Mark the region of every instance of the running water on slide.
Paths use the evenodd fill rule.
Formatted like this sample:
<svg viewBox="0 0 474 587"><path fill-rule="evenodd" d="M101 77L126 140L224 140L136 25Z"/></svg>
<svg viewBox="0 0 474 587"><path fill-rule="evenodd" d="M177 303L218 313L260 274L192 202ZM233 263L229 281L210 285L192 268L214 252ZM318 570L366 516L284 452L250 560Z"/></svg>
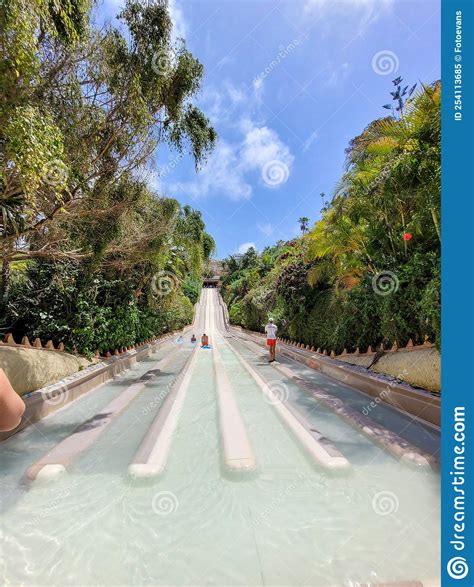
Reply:
<svg viewBox="0 0 474 587"><path fill-rule="evenodd" d="M439 545L439 479L431 467L415 467L402 462L308 394L295 381L268 364L264 351L236 338L226 326L217 289L204 289L198 306L196 321L181 345L175 340L164 345L156 356L134 366L125 377L107 383L3 443L0 464L5 481L1 488L3 544L2 576L4 584L49 585L293 585L332 586L419 580L426 585L438 575ZM48 482L30 474L43 461L49 463L65 454L60 446L79 449L68 453L61 474ZM327 378L325 384L353 398L364 398L361 394ZM188 340L194 330L199 341L204 330L209 336L211 349L202 349ZM403 416L385 406L378 407L386 421ZM400 528L406 528L405 540L393 546L391 536L400 536Z"/></svg>

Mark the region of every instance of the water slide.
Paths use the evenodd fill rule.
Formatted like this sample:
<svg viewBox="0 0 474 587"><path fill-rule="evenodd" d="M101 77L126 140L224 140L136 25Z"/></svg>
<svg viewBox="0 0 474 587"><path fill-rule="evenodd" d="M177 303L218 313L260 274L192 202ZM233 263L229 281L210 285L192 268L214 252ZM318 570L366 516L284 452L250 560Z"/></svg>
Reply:
<svg viewBox="0 0 474 587"><path fill-rule="evenodd" d="M28 480L45 479L51 479L65 472L67 466L83 452L93 445L99 437L130 404L145 387L150 379L170 364L174 357L174 350L162 359L153 364L152 369L148 370L141 378L128 387L117 397L113 400L103 409L81 425L39 460L29 467L25 473Z"/></svg>
<svg viewBox="0 0 474 587"><path fill-rule="evenodd" d="M327 406L340 417L375 442L381 445L384 449L395 457L412 465L419 466L430 466L434 469L438 469L438 461L435 456L402 438L394 432L376 424L371 418L355 410L336 397L326 392L300 375L297 370L300 365L292 359L286 359L286 365L279 362L272 363L272 368L282 374L287 381L293 381L316 399ZM255 341L231 335L232 340L238 341L255 354L261 355L262 348Z"/></svg>
<svg viewBox="0 0 474 587"><path fill-rule="evenodd" d="M225 467L231 471L252 471L256 469L256 461L239 408L236 401L234 387L231 383L223 361L219 347L227 343L216 326L216 317L220 310L219 304L215 304L216 298L216 290L208 290L208 298L211 304L209 332L211 336L214 367L216 378L216 390L218 402L220 429L224 458Z"/></svg>
<svg viewBox="0 0 474 587"><path fill-rule="evenodd" d="M190 358L185 365L180 375L177 379L173 387L169 392L163 404L143 439L128 468L128 472L131 477L138 478L154 477L160 475L165 469L171 447L172 441L178 422L179 418L191 381L196 362L198 358L198 342L195 347ZM207 324L208 310L203 290L200 300L196 307L196 312L194 322L195 331L200 332Z"/></svg>
<svg viewBox="0 0 474 587"><path fill-rule="evenodd" d="M278 397L272 390L271 382L265 380L255 367L250 364L237 349L228 342L229 337L224 305L217 290L212 290L213 303L218 312L220 333L219 338L228 346L237 357L242 365L259 387L269 403L274 407L282 421L292 432L294 436L315 463L327 469L337 470L350 468L350 463L331 441L312 428L302 415L296 411L283 399Z"/></svg>
<svg viewBox="0 0 474 587"><path fill-rule="evenodd" d="M210 339L216 379L216 391L218 403L221 439L225 468L230 471L253 471L256 467L255 457L241 416L234 396L234 392L222 361L218 347L223 341L215 325L215 316L217 309L215 305L215 290L203 289L198 310L196 325L206 332ZM162 473L165 469L174 435L182 408L192 380L194 369L200 353L210 351L197 347L188 365L186 365L182 376L167 398L145 436L129 467L129 474L134 477L153 477Z"/></svg>
<svg viewBox="0 0 474 587"><path fill-rule="evenodd" d="M435 575L436 550L430 512L437 502L437 477L431 470L407 468L368 436L360 435L337 410L315 401L295 378L295 372L305 379L304 369L285 360L275 367L262 360L264 350L256 344L233 336L239 332L226 327L225 309L216 290L203 290L192 331L199 338L204 331L210 336L210 350L188 343L173 346L168 358L175 363L162 380L154 373L160 362L144 364L122 384L109 383L110 390L99 389L44 420L42 432L32 427L8 441L14 457L5 452L4 461L28 470L30 478L49 479L68 469L69 475L60 475L52 488L42 487L21 495L18 509L12 506L4 526L16 539L6 544L6 555L13 561L7 579L14 584L29 583L18 544L37 554L38 584L65 584L68 574L83 573L86 581L103 569L104 550L116 552L116 560L108 568L103 584L195 584L209 576L217 585L234 581L240 584L314 584L322 587L339 584L422 585L402 579ZM386 545L376 538L409 523L416 518L427 528L411 537L410 545L400 545L401 562L395 571L385 560ZM52 442L28 459L28 451L62 424L86 420L83 426L51 449ZM61 542L71 545L67 553L54 551L46 561L43 555L53 530ZM124 483L123 473L128 468L131 477L155 477L156 483ZM292 393L287 400L276 394L272 382L284 381ZM136 421L143 407L154 405L147 418ZM145 551L148 564L130 567L128 560L142 560ZM115 549L100 545L104 535L114 540ZM327 475L340 469L350 471L350 475ZM223 475L223 469L240 473L232 476ZM157 543L163 556L153 557ZM40 525L41 532L32 531L31 523ZM412 556L413 549L423 553L420 559ZM97 425L97 433L81 429ZM317 553L332 557L331 565ZM149 376L150 388L141 387ZM158 395L164 400L158 404L153 401ZM91 399L90 408L80 407ZM194 529L202 529L197 538Z"/></svg>
<svg viewBox="0 0 474 587"><path fill-rule="evenodd" d="M201 349L197 343L165 398L129 465L128 472L133 477L153 477L161 474L165 469L182 408L193 379L193 374L201 353L211 352L215 379L215 389L219 418L219 427L224 467L229 471L254 471L257 467L255 455L236 398L239 391L239 383L231 379L222 356L222 349L227 348L234 354L297 441L316 464L330 470L350 469L351 464L331 440L314 428L304 415L289 402L275 394L271 380L237 348L235 336L229 328L225 306L217 289L203 289L196 311L192 329L199 335L205 331L211 340L211 349ZM177 353L173 350L99 412L76 429L40 459L28 468L26 475L29 480L50 479L59 476L77 456L91 447L103 433L145 388L148 379L167 366ZM347 420L396 456L416 464L428 464L426 454L392 434L389 445L385 441L388 431L367 425L370 421L360 423L348 406L333 405L325 395L321 399L342 418ZM287 366L278 364L275 368L287 378L305 387L310 387ZM260 354L260 349L254 342L238 338L238 342L254 354Z"/></svg>

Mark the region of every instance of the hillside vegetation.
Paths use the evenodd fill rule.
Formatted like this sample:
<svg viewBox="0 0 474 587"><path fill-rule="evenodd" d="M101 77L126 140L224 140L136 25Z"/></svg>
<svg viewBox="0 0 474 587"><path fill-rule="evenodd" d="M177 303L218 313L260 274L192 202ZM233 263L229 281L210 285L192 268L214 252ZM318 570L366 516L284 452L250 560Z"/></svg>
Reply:
<svg viewBox="0 0 474 587"><path fill-rule="evenodd" d="M394 80L393 103L385 106L393 115L373 121L348 146L346 169L330 201L323 200L321 219L308 231L306 218L300 218L303 236L288 242L281 242L258 253L251 248L242 256L230 256L224 262L223 295L228 305L232 322L254 330L260 330L270 314L276 319L280 335L317 347L339 351L378 345L406 344L410 338L415 342L423 342L426 336L439 347L440 335L440 83L424 86L410 96L400 77Z"/></svg>
<svg viewBox="0 0 474 587"><path fill-rule="evenodd" d="M87 354L127 346L188 323L201 286L202 268L215 246L198 212L151 191L149 172L167 171L156 167L155 153L162 144L176 151L179 157L189 153L198 168L213 147L217 136L205 115L192 103L203 78L203 65L187 50L183 40L173 41L170 13L166 1L147 3L129 0L118 16L118 26L95 27L90 21L91 4L87 1L7 0L0 6L0 26L8 41L0 46L0 219L1 273L0 286L0 331L12 332L17 342L24 335L65 343L67 349Z"/></svg>

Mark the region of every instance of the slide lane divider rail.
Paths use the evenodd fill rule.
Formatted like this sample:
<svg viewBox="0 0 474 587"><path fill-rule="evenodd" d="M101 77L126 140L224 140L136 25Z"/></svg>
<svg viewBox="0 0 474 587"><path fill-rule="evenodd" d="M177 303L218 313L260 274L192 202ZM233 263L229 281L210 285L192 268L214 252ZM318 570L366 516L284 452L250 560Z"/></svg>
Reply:
<svg viewBox="0 0 474 587"><path fill-rule="evenodd" d="M349 424L386 450L398 459L413 465L430 467L436 470L440 467L437 457L417 447L397 434L377 424L370 418L348 406L341 400L322 390L314 383L308 382L284 365L272 363L272 367L280 372L288 378L294 381L308 392L316 399L328 407ZM257 343L240 336L232 335L249 347L256 347L258 352L262 349Z"/></svg>
<svg viewBox="0 0 474 587"><path fill-rule="evenodd" d="M212 311L210 329L214 337L212 348L215 373L219 414L220 431L223 449L225 467L230 471L254 471L256 467L256 460L236 399L217 344L226 343L215 327L215 311L221 311L220 303L217 307L213 306Z"/></svg>
<svg viewBox="0 0 474 587"><path fill-rule="evenodd" d="M137 396L147 384L151 376L155 375L155 371L164 369L176 355L173 351L156 363L151 369L141 376L139 380L128 387L105 407L91 418L87 420L77 428L68 436L60 442L39 460L29 467L26 472L26 478L32 481L37 480L47 480L52 479L65 472L67 466L80 454L89 448L109 426Z"/></svg>
<svg viewBox="0 0 474 587"><path fill-rule="evenodd" d="M243 366L257 383L282 420L290 429L312 459L319 465L331 470L345 470L351 467L349 462L340 451L336 448L332 442L316 431L310 431L311 427L302 416L274 394L268 384L261 376L235 348L226 339L226 342L236 355Z"/></svg>
<svg viewBox="0 0 474 587"><path fill-rule="evenodd" d="M382 374L359 371L357 366L351 365L334 357L325 356L303 348L299 348L280 341L280 354L309 368L363 393L372 398L378 398L384 403L404 414L423 424L431 427L438 432L440 431L440 395L425 390L418 389L400 381L384 379ZM242 334L248 339L265 346L265 340L261 333L242 330Z"/></svg>
<svg viewBox="0 0 474 587"><path fill-rule="evenodd" d="M196 345L181 372L160 408L158 413L134 456L128 468L128 473L131 477L140 478L156 477L164 472L166 466L173 437L191 380L198 354ZM199 309L204 305L207 323L208 305L207 295L203 292L202 296L206 298L206 306L199 301ZM201 325L201 311L196 322L196 327Z"/></svg>
<svg viewBox="0 0 474 587"><path fill-rule="evenodd" d="M317 399L334 411L343 419L371 439L375 441L394 456L402 460L418 466L430 466L433 468L437 468L437 459L432 455L408 442L395 433L383 427L379 426L370 418L345 405L343 401L319 389L312 384L307 382L289 369L288 367L281 365L272 365L280 372L287 377L293 380L299 385L308 391Z"/></svg>
<svg viewBox="0 0 474 587"><path fill-rule="evenodd" d="M194 349L180 374L174 383L172 388L168 393L155 418L133 458L128 468L128 472L130 476L138 478L154 477L160 475L165 469L171 445L172 440L190 383L194 366L197 358L197 349Z"/></svg>

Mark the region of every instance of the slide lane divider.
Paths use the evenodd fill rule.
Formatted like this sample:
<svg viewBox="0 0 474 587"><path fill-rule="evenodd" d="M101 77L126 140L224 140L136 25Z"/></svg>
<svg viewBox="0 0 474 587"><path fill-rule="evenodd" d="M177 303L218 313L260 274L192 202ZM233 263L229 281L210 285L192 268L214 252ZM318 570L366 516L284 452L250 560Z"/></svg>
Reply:
<svg viewBox="0 0 474 587"><path fill-rule="evenodd" d="M198 354L196 346L170 391L167 395L156 416L132 460L128 468L128 474L135 478L146 478L155 477L163 473L166 467L172 441L191 380ZM199 316L196 322L196 326L201 325L201 308L205 311L207 327L208 309L209 305L207 296L203 289L202 297L206 299L199 301Z"/></svg>
<svg viewBox="0 0 474 587"><path fill-rule="evenodd" d="M272 391L270 387L267 383L261 376L235 348L227 340L225 341L236 355L242 364L259 386L264 394L275 409L282 420L290 429L312 459L314 461L325 468L332 470L346 470L351 467L350 463L339 450L335 447L333 443L318 432L310 430L309 424L305 422L301 414L297 413L286 403L280 400Z"/></svg>
<svg viewBox="0 0 474 587"><path fill-rule="evenodd" d="M217 342L222 343L223 339L215 327L215 311L219 309L214 306L212 309L210 329L215 339L212 345L214 367L216 378L216 387L219 413L220 431L223 449L225 467L231 472L244 471L256 471L256 460L234 393L219 350Z"/></svg>
<svg viewBox="0 0 474 587"><path fill-rule="evenodd" d="M128 468L128 472L130 476L138 478L154 477L160 475L165 469L173 437L190 383L194 366L198 355L195 348L165 399Z"/></svg>
<svg viewBox="0 0 474 587"><path fill-rule="evenodd" d="M68 436L60 442L39 460L29 467L26 472L26 478L32 481L53 479L64 473L68 465L80 454L89 448L109 426L137 396L147 384L150 379L149 374L154 375L154 371L165 368L175 356L175 352L173 351L153 365L152 369L148 370L139 380L128 387L105 407L91 418L87 420L77 428Z"/></svg>
<svg viewBox="0 0 474 587"><path fill-rule="evenodd" d="M430 467L436 471L439 467L439 462L436 456L429 453L412 444L395 433L377 424L370 418L348 406L340 399L318 388L316 384L306 381L285 365L272 363L272 367L280 372L288 378L293 380L308 392L316 399L333 411L342 419L398 459L415 466ZM251 347L255 347L259 350L253 352L259 352L262 348L256 343L242 337L237 337L241 342ZM290 362L296 362L290 358Z"/></svg>
<svg viewBox="0 0 474 587"><path fill-rule="evenodd" d="M272 365L286 377L293 379L298 384L312 394L314 398L322 402L349 424L380 445L386 450L398 459L417 466L430 466L434 469L438 468L437 459L432 455L408 442L395 433L383 427L376 424L372 419L367 417L346 405L343 401L319 389L312 384L305 381L293 372L289 368L282 365Z"/></svg>

